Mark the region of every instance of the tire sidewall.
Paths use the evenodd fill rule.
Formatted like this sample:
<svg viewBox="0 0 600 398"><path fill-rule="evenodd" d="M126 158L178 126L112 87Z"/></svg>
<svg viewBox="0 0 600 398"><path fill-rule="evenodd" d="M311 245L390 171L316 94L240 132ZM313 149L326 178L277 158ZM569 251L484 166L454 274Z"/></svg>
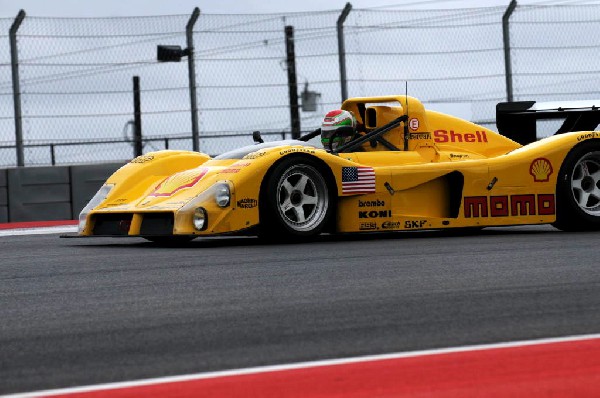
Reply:
<svg viewBox="0 0 600 398"><path fill-rule="evenodd" d="M259 207L260 211L260 226L261 235L265 237L281 239L287 237L307 237L317 235L329 224L333 211L333 196L332 189L326 177L322 172L318 164L310 158L293 156L284 159L271 170L266 177L266 180L261 192ZM321 220L313 227L307 230L298 230L291 227L283 220L278 201L278 185L282 178L296 171L302 171L308 174L312 174L311 178L315 184L322 183L325 191L325 213Z"/></svg>
<svg viewBox="0 0 600 398"><path fill-rule="evenodd" d="M590 141L582 143L573 148L566 157L562 165L558 176L556 193L557 195L557 220L556 225L559 229L570 230L593 230L600 229L600 216L594 216L584 211L580 208L573 195L571 183L574 169L579 160L587 154L591 152L600 152L600 140L590 140Z"/></svg>

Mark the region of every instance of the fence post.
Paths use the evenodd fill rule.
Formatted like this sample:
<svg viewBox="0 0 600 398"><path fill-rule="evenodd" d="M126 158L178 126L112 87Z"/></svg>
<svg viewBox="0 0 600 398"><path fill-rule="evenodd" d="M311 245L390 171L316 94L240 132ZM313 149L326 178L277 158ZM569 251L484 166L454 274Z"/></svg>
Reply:
<svg viewBox="0 0 600 398"><path fill-rule="evenodd" d="M51 143L50 145L50 149L51 161L52 166L56 165L55 148L55 144Z"/></svg>
<svg viewBox="0 0 600 398"><path fill-rule="evenodd" d="M14 117L15 121L15 132L16 152L17 166L24 166L24 153L22 129L22 119L21 98L19 72L18 61L18 52L16 35L19 28L26 15L25 11L21 9L17 15L9 31L11 55L12 80L13 88Z"/></svg>
<svg viewBox="0 0 600 398"><path fill-rule="evenodd" d="M141 108L140 83L140 76L133 76L133 85L134 107L134 157L141 156L143 151L142 142L142 131Z"/></svg>
<svg viewBox="0 0 600 398"><path fill-rule="evenodd" d="M337 21L338 54L339 58L340 77L341 89L341 98L342 102L348 98L346 69L345 44L344 35L343 31L344 27L343 25L348 15L352 9L352 5L348 2L345 6Z"/></svg>
<svg viewBox="0 0 600 398"><path fill-rule="evenodd" d="M513 101L513 90L512 73L511 56L510 43L509 20L517 5L517 0L512 0L509 5L504 14L502 18L503 38L504 46L505 68L507 99L508 103Z"/></svg>
<svg viewBox="0 0 600 398"><path fill-rule="evenodd" d="M290 106L292 140L300 137L301 128L299 112L298 97L297 80L295 60L294 33L293 26L285 26L286 55L288 83Z"/></svg>
<svg viewBox="0 0 600 398"><path fill-rule="evenodd" d="M200 14L200 10L197 6L193 11L193 12L186 26L186 32L188 56L188 64L189 84L191 108L192 138L193 142L192 145L193 151L199 151L199 138L198 115L196 85L195 56L193 36L193 28Z"/></svg>

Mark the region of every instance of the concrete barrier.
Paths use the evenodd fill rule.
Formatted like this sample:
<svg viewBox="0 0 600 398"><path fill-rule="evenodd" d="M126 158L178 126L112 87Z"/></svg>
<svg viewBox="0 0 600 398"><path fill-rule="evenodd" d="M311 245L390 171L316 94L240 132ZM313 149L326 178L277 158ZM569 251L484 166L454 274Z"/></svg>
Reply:
<svg viewBox="0 0 600 398"><path fill-rule="evenodd" d="M16 168L7 170L8 184L9 222L49 220L66 220L71 218L72 214L69 167L34 167L32 168Z"/></svg>
<svg viewBox="0 0 600 398"><path fill-rule="evenodd" d="M0 223L5 223L9 221L8 214L8 191L7 174L7 170L0 170Z"/></svg>
<svg viewBox="0 0 600 398"><path fill-rule="evenodd" d="M15 222L73 220L77 219L80 212L110 175L123 165L123 163L108 163L102 164L67 166L27 167L4 169L0 169L0 223Z"/></svg>

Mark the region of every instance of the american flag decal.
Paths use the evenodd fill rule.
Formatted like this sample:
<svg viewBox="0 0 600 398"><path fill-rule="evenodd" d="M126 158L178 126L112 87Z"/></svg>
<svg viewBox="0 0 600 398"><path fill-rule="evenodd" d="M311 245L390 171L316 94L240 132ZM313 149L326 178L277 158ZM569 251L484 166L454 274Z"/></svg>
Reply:
<svg viewBox="0 0 600 398"><path fill-rule="evenodd" d="M342 194L356 194L375 193L375 173L373 168L369 167L342 167Z"/></svg>

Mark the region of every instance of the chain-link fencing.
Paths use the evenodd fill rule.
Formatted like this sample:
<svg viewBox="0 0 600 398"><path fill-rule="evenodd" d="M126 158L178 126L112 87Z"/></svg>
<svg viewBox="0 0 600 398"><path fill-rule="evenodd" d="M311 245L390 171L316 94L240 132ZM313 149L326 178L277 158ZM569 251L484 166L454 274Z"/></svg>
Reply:
<svg viewBox="0 0 600 398"><path fill-rule="evenodd" d="M26 17L17 33L25 165L125 160L133 157L133 76L140 76L143 152L159 149L193 149L188 63L185 58L180 62L157 62L156 45L178 45L186 49L186 28L190 15L152 17L67 19ZM254 15L200 15L193 30L200 150L213 155L252 142L251 131L260 130L267 141L291 136L292 124L288 69L290 62L284 27L293 26L294 62L300 100L298 107L300 129L305 132L318 128L324 113L341 105L340 59L337 22L342 10L326 12ZM348 96L370 96L406 93L422 100L427 107L460 116L494 129L496 103L507 99L507 85L502 17L506 10L503 6L465 9L435 10L362 9L350 11L343 25ZM592 61L600 46L600 38L594 33L600 18L600 5L579 6L519 6L510 18L510 47L514 100L560 100L600 98L600 90L595 86L600 70ZM8 32L13 18L0 19L0 166L16 165L11 63Z"/></svg>

